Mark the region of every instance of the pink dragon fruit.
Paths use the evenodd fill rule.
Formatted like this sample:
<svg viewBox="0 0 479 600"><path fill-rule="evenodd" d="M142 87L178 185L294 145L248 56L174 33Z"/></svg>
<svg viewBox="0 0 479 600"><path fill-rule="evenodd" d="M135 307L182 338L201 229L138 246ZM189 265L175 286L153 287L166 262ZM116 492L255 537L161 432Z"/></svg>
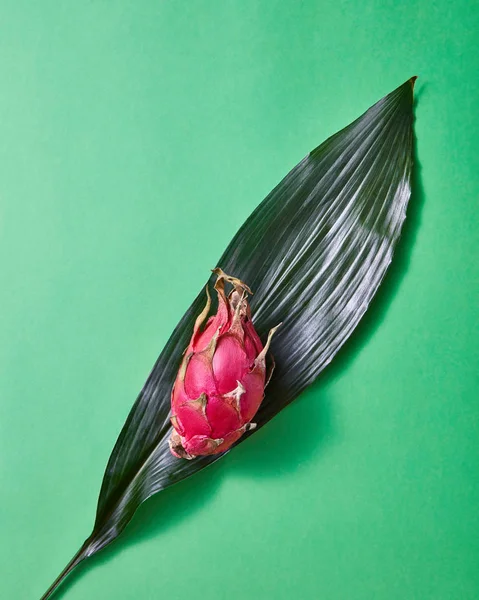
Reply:
<svg viewBox="0 0 479 600"><path fill-rule="evenodd" d="M192 459L199 455L209 455L223 452L231 447L243 434L257 426L252 421L263 399L266 381L266 357L272 336L277 328L271 329L264 347L252 323L247 296L251 291L246 284L234 277L230 277L218 268L213 271L217 276L215 287L218 297L218 309L216 315L209 318L202 331L201 327L208 315L212 301L206 287L207 301L205 308L196 320L192 337L184 356L172 392L171 402L173 431L169 441L171 452L178 458ZM225 290L226 281L234 287L227 297Z"/></svg>

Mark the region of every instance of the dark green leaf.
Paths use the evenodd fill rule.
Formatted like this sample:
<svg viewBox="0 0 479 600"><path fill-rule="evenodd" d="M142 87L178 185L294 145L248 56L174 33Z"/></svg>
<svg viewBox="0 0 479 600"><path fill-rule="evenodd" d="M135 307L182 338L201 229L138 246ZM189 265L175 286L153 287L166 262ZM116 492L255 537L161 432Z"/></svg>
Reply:
<svg viewBox="0 0 479 600"><path fill-rule="evenodd" d="M382 99L352 124L330 138L304 158L267 197L239 230L218 263L222 269L246 282L255 292L250 301L256 328L263 339L269 329L280 322L284 322L273 339L272 352L276 361L276 369L255 422L261 427L314 381L348 338L363 315L385 274L400 234L409 198L412 163L413 78ZM175 330L157 361L126 422L112 453L103 480L93 532L75 558L44 598L48 597L61 579L79 562L107 545L120 534L140 504L152 495L204 468L220 457L202 457L190 461L174 458L168 449L170 394L182 353L190 339L194 320L205 304L202 290Z"/></svg>

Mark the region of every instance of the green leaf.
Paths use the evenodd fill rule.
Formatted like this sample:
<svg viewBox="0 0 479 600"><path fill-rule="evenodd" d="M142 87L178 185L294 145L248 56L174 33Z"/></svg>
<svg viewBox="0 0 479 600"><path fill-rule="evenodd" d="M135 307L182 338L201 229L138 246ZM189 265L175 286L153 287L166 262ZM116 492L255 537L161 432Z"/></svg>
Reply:
<svg viewBox="0 0 479 600"><path fill-rule="evenodd" d="M218 263L222 269L246 282L254 291L251 301L254 324L263 340L270 327L283 323L273 339L272 347L276 368L260 410L255 418L259 428L245 435L238 443L252 435L315 380L351 334L366 310L389 266L404 221L409 198L412 165L413 77L373 106L358 119L307 155L262 202L237 233ZM76 556L44 596L46 600L66 575L80 562L112 542L123 530L140 504L152 495L204 468L221 456L200 457L190 461L174 458L167 445L170 432L170 394L182 354L190 338L195 318L203 308L205 295L202 290L176 328L157 361L130 413L113 450L105 472L93 531Z"/></svg>

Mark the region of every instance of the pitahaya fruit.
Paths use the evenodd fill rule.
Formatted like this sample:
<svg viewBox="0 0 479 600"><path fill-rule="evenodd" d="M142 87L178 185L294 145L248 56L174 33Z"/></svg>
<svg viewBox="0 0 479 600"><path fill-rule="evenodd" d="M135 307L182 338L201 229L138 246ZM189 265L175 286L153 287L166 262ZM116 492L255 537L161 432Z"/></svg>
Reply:
<svg viewBox="0 0 479 600"><path fill-rule="evenodd" d="M245 433L257 426L252 421L262 401L266 384L266 357L272 337L277 327L270 331L264 348L251 320L251 313L247 298L251 291L248 286L238 279L225 274L220 268L213 271L217 276L215 287L218 297L218 309L216 315L209 318L202 331L201 327L210 312L211 300L207 287L207 304L196 320L192 337L184 356L173 387L171 400L173 432L169 441L171 451L176 457L190 459L200 455L218 454L227 450ZM225 282L232 285L232 291L226 296Z"/></svg>

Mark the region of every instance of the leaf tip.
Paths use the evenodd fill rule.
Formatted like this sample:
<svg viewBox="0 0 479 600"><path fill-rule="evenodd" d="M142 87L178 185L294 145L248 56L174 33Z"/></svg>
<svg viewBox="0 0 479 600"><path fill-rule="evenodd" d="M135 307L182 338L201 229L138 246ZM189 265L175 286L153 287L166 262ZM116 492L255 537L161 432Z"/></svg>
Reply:
<svg viewBox="0 0 479 600"><path fill-rule="evenodd" d="M418 77L419 76L414 76L409 79L409 83L411 84L412 89L414 89L414 85Z"/></svg>

